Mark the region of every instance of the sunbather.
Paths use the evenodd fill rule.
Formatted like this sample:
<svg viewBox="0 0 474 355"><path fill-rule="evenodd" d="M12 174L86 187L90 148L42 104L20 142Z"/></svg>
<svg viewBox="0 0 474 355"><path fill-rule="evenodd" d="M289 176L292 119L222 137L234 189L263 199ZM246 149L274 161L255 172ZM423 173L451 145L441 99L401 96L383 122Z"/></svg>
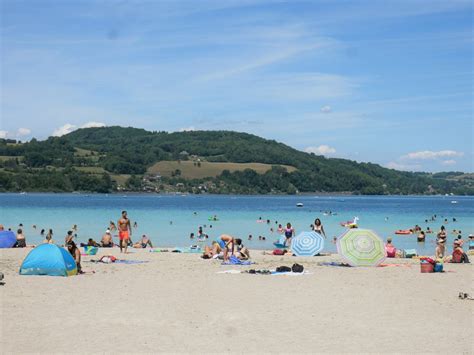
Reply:
<svg viewBox="0 0 474 355"><path fill-rule="evenodd" d="M133 245L134 248L145 248L149 245L152 249L153 248L152 244L150 240L146 235L142 235L142 236L141 240Z"/></svg>

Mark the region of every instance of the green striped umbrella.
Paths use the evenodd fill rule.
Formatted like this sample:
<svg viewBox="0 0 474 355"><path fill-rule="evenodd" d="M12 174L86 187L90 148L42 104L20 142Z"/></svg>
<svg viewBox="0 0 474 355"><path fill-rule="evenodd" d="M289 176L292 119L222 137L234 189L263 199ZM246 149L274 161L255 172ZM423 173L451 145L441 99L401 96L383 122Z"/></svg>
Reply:
<svg viewBox="0 0 474 355"><path fill-rule="evenodd" d="M358 229L350 229L337 239L337 245L338 253L352 266L377 266L386 258L385 248L383 240L374 232L370 230Z"/></svg>

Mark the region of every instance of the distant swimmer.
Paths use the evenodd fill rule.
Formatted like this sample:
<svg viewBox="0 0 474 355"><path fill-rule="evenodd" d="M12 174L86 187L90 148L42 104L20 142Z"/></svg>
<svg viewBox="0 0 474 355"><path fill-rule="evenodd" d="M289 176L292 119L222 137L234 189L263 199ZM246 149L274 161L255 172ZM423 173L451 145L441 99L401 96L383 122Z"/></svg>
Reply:
<svg viewBox="0 0 474 355"><path fill-rule="evenodd" d="M121 217L118 221L119 239L120 253L123 249L125 253L127 253L128 243L131 239L132 232L131 223L127 216L127 211L122 211L122 213Z"/></svg>
<svg viewBox="0 0 474 355"><path fill-rule="evenodd" d="M133 225L133 226L135 229L138 228L138 225L136 221L135 221Z"/></svg>
<svg viewBox="0 0 474 355"><path fill-rule="evenodd" d="M112 221L110 221L109 225L109 229L112 233L113 232L116 230L117 230L117 228L114 222Z"/></svg>

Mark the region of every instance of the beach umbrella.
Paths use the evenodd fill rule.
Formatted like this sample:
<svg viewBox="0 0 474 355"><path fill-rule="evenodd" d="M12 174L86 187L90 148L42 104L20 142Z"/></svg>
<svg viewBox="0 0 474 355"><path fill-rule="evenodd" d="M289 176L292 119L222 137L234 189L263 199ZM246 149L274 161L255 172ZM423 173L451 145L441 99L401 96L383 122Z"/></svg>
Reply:
<svg viewBox="0 0 474 355"><path fill-rule="evenodd" d="M318 233L313 231L311 232L303 232L298 235L291 240L291 249L294 255L299 256L313 256L319 253L323 249L324 245L324 238Z"/></svg>
<svg viewBox="0 0 474 355"><path fill-rule="evenodd" d="M374 232L370 230L358 229L350 229L337 239L337 249L339 254L352 266L377 266L384 260L386 256L384 244L383 240Z"/></svg>

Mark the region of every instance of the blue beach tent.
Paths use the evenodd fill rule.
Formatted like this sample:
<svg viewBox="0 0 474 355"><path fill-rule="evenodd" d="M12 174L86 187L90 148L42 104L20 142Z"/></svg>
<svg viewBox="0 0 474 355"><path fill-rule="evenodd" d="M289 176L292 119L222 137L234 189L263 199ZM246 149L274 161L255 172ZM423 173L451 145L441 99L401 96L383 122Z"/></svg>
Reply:
<svg viewBox="0 0 474 355"><path fill-rule="evenodd" d="M16 242L16 238L15 234L11 231L0 231L0 248L12 248Z"/></svg>
<svg viewBox="0 0 474 355"><path fill-rule="evenodd" d="M75 261L68 251L53 244L41 244L33 249L25 258L20 268L20 275L38 275L61 276L72 276L77 274L77 269Z"/></svg>

